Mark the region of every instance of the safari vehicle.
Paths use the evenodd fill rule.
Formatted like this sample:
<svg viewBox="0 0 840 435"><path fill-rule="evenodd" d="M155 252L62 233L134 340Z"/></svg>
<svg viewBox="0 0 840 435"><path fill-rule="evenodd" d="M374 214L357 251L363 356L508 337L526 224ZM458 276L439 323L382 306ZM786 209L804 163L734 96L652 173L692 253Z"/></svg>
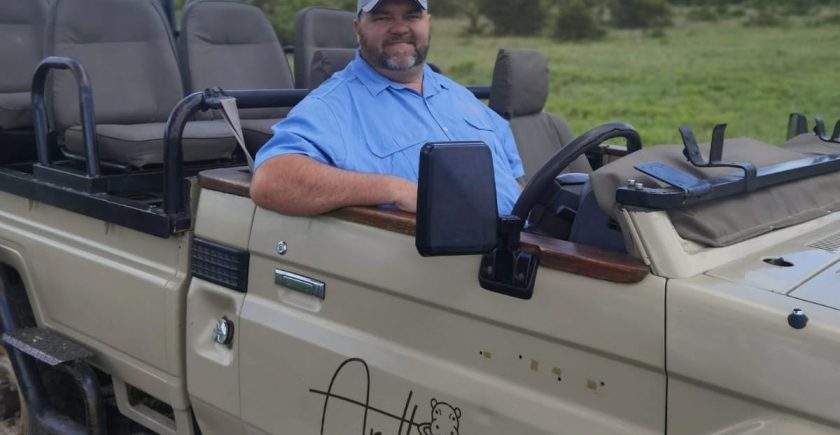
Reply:
<svg viewBox="0 0 840 435"><path fill-rule="evenodd" d="M837 282L840 269L840 160L838 135L807 134L803 117L792 117L789 142L779 148L747 139L725 140L723 127L716 128L711 145L698 145L689 129L683 128L684 146L642 147L638 132L622 122L597 126L557 150L532 174L511 216L496 216L491 162L482 143L427 144L422 154L417 215L373 207L353 207L314 217L288 217L257 207L250 198L247 158L228 133L196 138L192 120L201 110L220 110L237 125L233 100L243 115L295 104L307 91L292 89L184 92L139 92L181 101L156 126L167 133L155 145L120 147L120 126L131 124L135 138L156 118L145 99L128 106L130 88L110 87L119 62L95 62L104 44L69 45L69 41L91 35L91 22L129 30L135 48L146 16L163 16L160 6L144 0L53 0L50 20L53 54L76 54L42 60L31 83L35 129L3 126L0 183L0 324L21 397L25 428L29 433L326 434L782 433L834 433L840 429L840 321ZM528 133L551 121L539 112L524 120ZM129 64L142 70L124 86L137 86L148 73L142 61ZM135 117L127 124L116 123L109 110ZM585 158L595 171L568 172ZM79 2L99 3L73 19ZM626 140L626 155L605 144ZM155 74L173 65L154 58ZM156 35L144 46L147 53L160 40ZM8 410L15 390L5 389Z"/></svg>

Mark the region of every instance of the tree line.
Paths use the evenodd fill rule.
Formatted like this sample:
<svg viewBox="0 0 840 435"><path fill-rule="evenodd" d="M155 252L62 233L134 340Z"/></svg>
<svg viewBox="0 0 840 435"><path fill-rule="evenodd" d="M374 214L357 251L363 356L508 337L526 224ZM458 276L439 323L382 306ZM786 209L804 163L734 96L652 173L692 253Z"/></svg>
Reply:
<svg viewBox="0 0 840 435"><path fill-rule="evenodd" d="M550 35L560 40L595 39L604 36L609 28L645 29L655 35L673 24L674 5L689 8L688 20L714 21L727 16L742 16L746 25L771 26L781 24L786 16L812 14L821 7L840 4L840 0L503 0L434 0L430 10L435 17L460 17L465 19L464 35L491 34L497 36L511 35L522 36ZM310 6L323 6L355 11L356 0L247 0L262 9L271 20L283 44L293 44L293 18L297 11Z"/></svg>

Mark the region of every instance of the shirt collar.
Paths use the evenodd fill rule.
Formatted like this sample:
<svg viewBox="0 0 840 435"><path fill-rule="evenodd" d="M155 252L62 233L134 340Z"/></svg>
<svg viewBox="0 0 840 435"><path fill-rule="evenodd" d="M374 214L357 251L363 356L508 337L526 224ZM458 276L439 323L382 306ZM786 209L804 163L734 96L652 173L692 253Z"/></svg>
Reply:
<svg viewBox="0 0 840 435"><path fill-rule="evenodd" d="M397 90L406 89L405 85L392 81L375 70L362 58L359 50L357 48L355 59L351 62L350 67L353 73L367 88L372 95L377 95L389 87ZM443 89L447 88L439 78L437 74L432 71L428 64L424 64L424 81L423 85L424 93L426 98L430 97L438 93Z"/></svg>

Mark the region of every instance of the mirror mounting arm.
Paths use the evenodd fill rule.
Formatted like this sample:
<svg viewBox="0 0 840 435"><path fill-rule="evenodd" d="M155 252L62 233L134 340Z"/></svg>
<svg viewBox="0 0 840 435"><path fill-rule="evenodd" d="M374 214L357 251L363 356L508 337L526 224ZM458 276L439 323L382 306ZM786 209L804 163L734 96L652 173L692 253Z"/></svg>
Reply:
<svg viewBox="0 0 840 435"><path fill-rule="evenodd" d="M483 255L479 273L479 280L481 287L491 291L522 299L531 299L539 262L539 257L521 249L520 236L522 225L521 219L517 216L511 215L504 215L499 217L497 246L491 251Z"/></svg>

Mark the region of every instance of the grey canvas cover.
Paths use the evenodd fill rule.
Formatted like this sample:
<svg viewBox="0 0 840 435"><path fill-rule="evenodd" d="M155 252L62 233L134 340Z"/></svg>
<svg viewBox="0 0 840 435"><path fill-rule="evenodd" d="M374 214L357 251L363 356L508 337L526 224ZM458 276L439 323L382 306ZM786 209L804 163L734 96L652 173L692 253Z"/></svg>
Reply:
<svg viewBox="0 0 840 435"><path fill-rule="evenodd" d="M258 7L236 0L193 0L187 4L182 17L178 46L185 87L189 93L215 87L231 90L236 89L285 89L294 87L294 81L281 43L278 39L270 22ZM240 109L241 119L280 118L288 112L288 108Z"/></svg>
<svg viewBox="0 0 840 435"><path fill-rule="evenodd" d="M315 54L319 49L330 48L354 49L359 46L353 26L355 16L352 12L321 7L311 7L302 10L295 16L295 71L296 87L306 89L313 89L310 82L312 61Z"/></svg>
<svg viewBox="0 0 840 435"><path fill-rule="evenodd" d="M133 140L147 135L135 135L135 128L147 132L156 131L161 139L164 133L164 124L171 111L184 94L175 54L175 48L162 7L157 0L53 0L47 30L47 50L49 54L70 57L80 62L90 78L94 99L96 123L102 127L98 133L108 132L108 136L97 136L100 155L137 166L162 162L156 157L162 155L156 148L161 146L156 140ZM77 86L71 74L58 72L51 75L52 79L50 96L55 128L60 134L79 124L78 93ZM234 138L230 134L228 147L206 146L200 141L186 141L196 149L183 150L189 160L209 160L229 157L235 146ZM68 131L65 145L71 153L84 154L82 143L74 139L74 134ZM116 133L119 128L125 128L125 133ZM135 124L146 125L142 127L126 126ZM149 156L145 160L137 156ZM132 147L144 147L139 150Z"/></svg>
<svg viewBox="0 0 840 435"><path fill-rule="evenodd" d="M44 30L47 14L47 4L45 0L0 0L0 73L0 129L8 129L29 127L33 125L30 90L33 74L44 53Z"/></svg>
<svg viewBox="0 0 840 435"><path fill-rule="evenodd" d="M835 173L800 180L749 193L669 211L669 216L680 237L710 246L727 246L778 229L804 222L840 209L840 174ZM615 195L616 189L626 184L628 179L633 179L649 187L665 185L635 170L634 165L644 162L661 162L699 178L708 178L742 171L730 168L697 168L691 165L682 154L683 145L662 145L643 149L596 170L592 175L592 183L600 208L615 217L617 209ZM738 138L725 141L723 160L751 162L760 168L768 165L809 157L803 154L746 138ZM700 146L704 153L708 156L709 144Z"/></svg>
<svg viewBox="0 0 840 435"><path fill-rule="evenodd" d="M565 121L553 114L543 111L548 95L548 68L546 60L541 53L535 50L515 49L501 49L498 54L494 70L489 104L492 109L509 120L525 170L525 181L529 180L543 165L546 161L566 144L573 140L574 136ZM591 167L585 157L581 155L564 172L591 173Z"/></svg>
<svg viewBox="0 0 840 435"><path fill-rule="evenodd" d="M840 153L840 144L828 142L822 140L814 134L808 133L795 136L782 145L783 148L788 150L810 155L833 154Z"/></svg>

